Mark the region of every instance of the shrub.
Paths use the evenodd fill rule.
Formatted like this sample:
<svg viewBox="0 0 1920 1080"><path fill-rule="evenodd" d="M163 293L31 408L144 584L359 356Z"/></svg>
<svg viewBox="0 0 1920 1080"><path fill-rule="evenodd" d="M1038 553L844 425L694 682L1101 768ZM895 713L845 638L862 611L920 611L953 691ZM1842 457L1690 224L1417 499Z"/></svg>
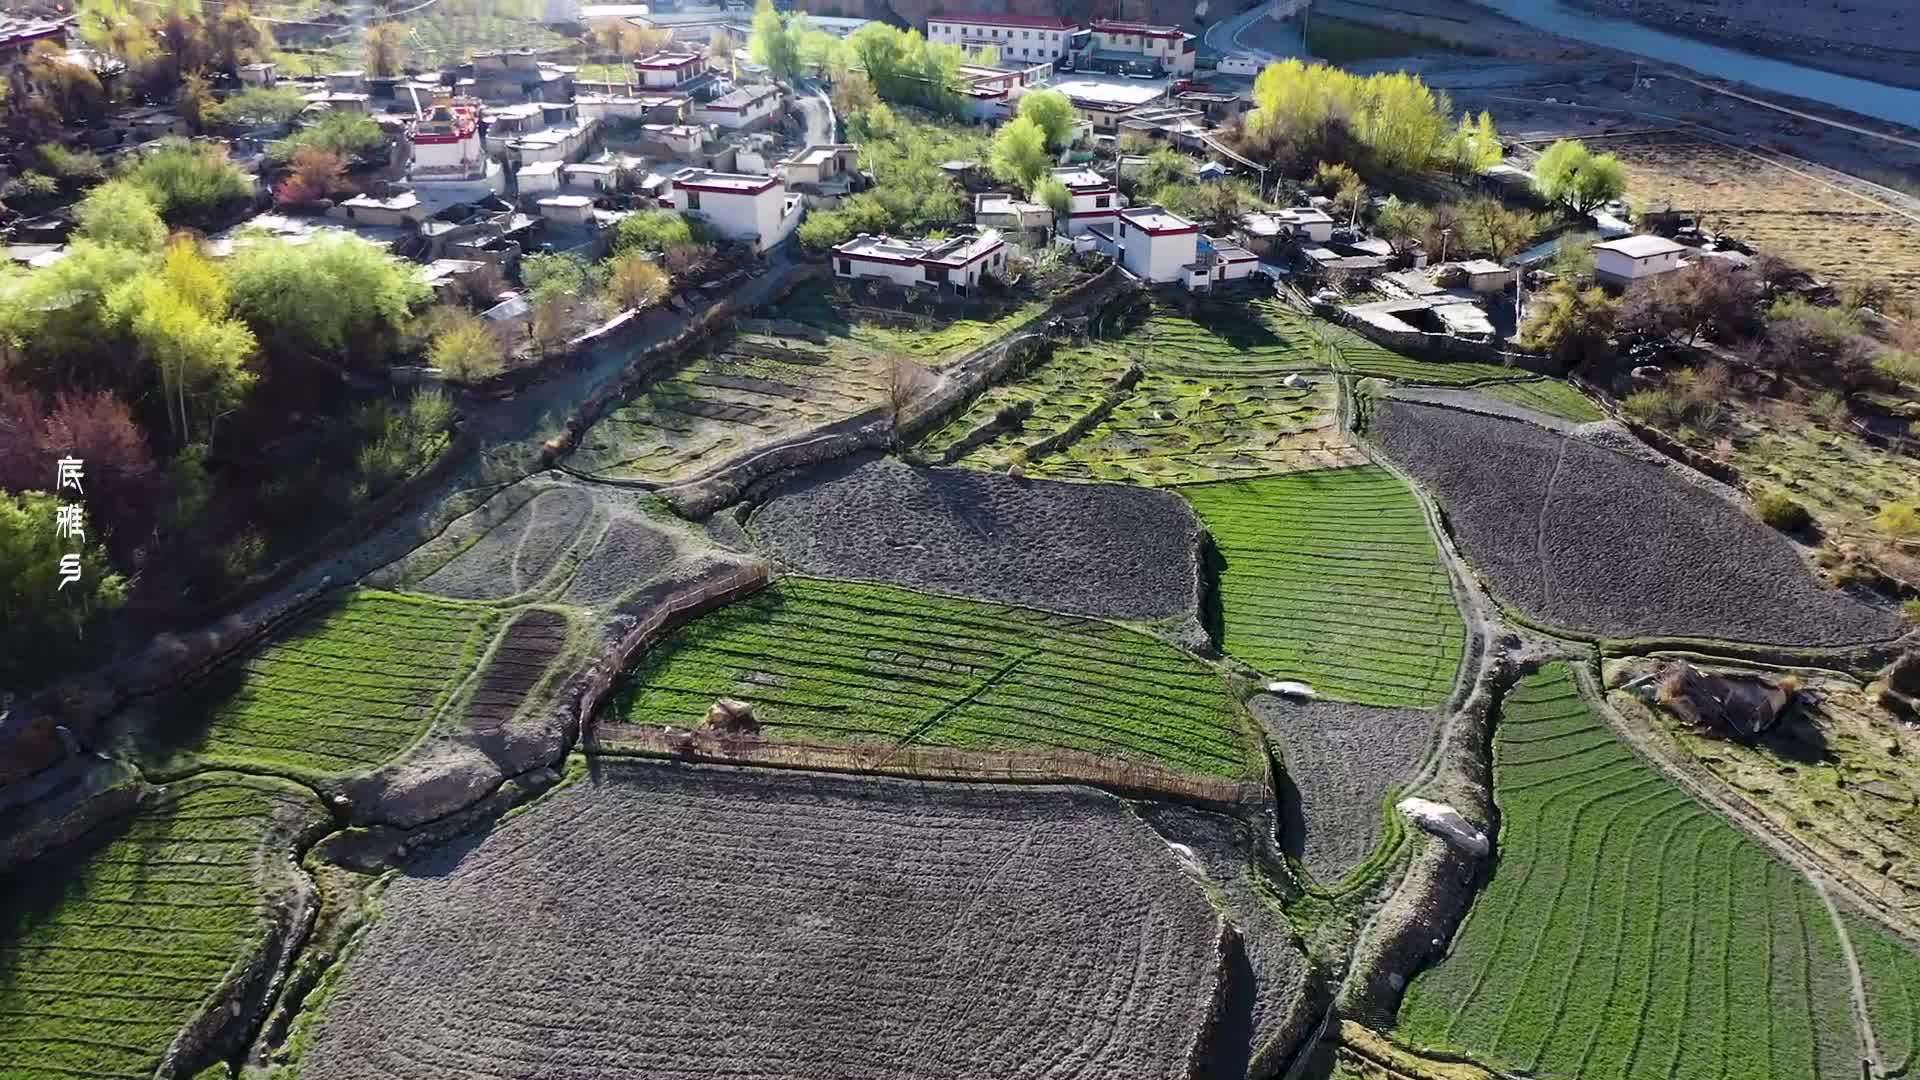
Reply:
<svg viewBox="0 0 1920 1080"><path fill-rule="evenodd" d="M1875 371L1882 377L1890 381L1904 384L1914 387L1920 387L1920 354L1885 349L1875 360L1873 366Z"/></svg>
<svg viewBox="0 0 1920 1080"><path fill-rule="evenodd" d="M205 111L205 119L209 124L236 127L259 125L277 126L290 123L303 112L307 104L301 91L293 86L251 88L233 96Z"/></svg>
<svg viewBox="0 0 1920 1080"><path fill-rule="evenodd" d="M404 412L395 410L382 401L363 408L355 418L357 425L370 434L372 440L359 451L357 462L361 479L358 494L374 498L429 465L446 449L455 412L450 398L440 390L426 390L416 394Z"/></svg>
<svg viewBox="0 0 1920 1080"><path fill-rule="evenodd" d="M1895 503L1885 506L1874 519L1875 526L1884 532L1899 538L1920 537L1920 503Z"/></svg>
<svg viewBox="0 0 1920 1080"><path fill-rule="evenodd" d="M48 142L37 147L37 153L45 170L61 184L70 187L77 187L101 182L105 177L105 167L99 156L89 151L69 149L57 143Z"/></svg>
<svg viewBox="0 0 1920 1080"><path fill-rule="evenodd" d="M5 193L10 198L47 198L56 195L59 189L59 183L55 178L33 170L27 170L7 183Z"/></svg>
<svg viewBox="0 0 1920 1080"><path fill-rule="evenodd" d="M368 362L383 360L389 343L382 339L408 322L412 309L432 295L413 265L393 259L384 250L358 237L344 236L296 244L277 239L248 241L240 245L226 265L234 310L251 324L270 355L278 359L314 355L347 355Z"/></svg>
<svg viewBox="0 0 1920 1080"><path fill-rule="evenodd" d="M628 251L615 256L608 262L606 289L616 303L624 309L640 309L659 303L667 294L669 283L668 274L655 262L639 251ZM680 251L691 245L676 245L673 250Z"/></svg>
<svg viewBox="0 0 1920 1080"><path fill-rule="evenodd" d="M1782 491L1770 490L1759 495L1754 501L1755 509L1762 521L1781 532L1798 532L1809 528L1812 523L1811 515L1804 505Z"/></svg>
<svg viewBox="0 0 1920 1080"><path fill-rule="evenodd" d="M157 252L166 242L167 230L157 207L144 188L122 179L116 179L95 187L73 210L77 225L76 235L100 243L142 252Z"/></svg>
<svg viewBox="0 0 1920 1080"><path fill-rule="evenodd" d="M661 254L677 244L714 243L719 238L704 220L663 209L637 212L623 219L615 231L614 246L617 251L633 249Z"/></svg>
<svg viewBox="0 0 1920 1080"><path fill-rule="evenodd" d="M437 328L428 351L430 363L448 379L464 383L475 382L499 374L506 367L506 350L498 334L479 316L461 309L448 308L436 313Z"/></svg>
<svg viewBox="0 0 1920 1080"><path fill-rule="evenodd" d="M1920 599L1909 599L1904 601L1902 606L1905 617L1910 624L1920 626Z"/></svg>
<svg viewBox="0 0 1920 1080"><path fill-rule="evenodd" d="M146 191L165 220L171 224L205 224L230 206L249 197L253 182L230 161L222 147L204 143L193 143L179 137L162 140L159 148L142 156L122 171L122 177Z"/></svg>
<svg viewBox="0 0 1920 1080"><path fill-rule="evenodd" d="M1654 388L1633 393L1624 400L1623 406L1628 413L1643 422L1656 426L1666 426L1679 423L1686 415L1685 405L1678 393L1666 388Z"/></svg>
<svg viewBox="0 0 1920 1080"><path fill-rule="evenodd" d="M388 137L372 118L362 113L344 112L329 112L313 124L284 139L278 140L270 146L269 155L274 161L291 161L304 149L314 149L338 155L342 158L365 157L386 146Z"/></svg>

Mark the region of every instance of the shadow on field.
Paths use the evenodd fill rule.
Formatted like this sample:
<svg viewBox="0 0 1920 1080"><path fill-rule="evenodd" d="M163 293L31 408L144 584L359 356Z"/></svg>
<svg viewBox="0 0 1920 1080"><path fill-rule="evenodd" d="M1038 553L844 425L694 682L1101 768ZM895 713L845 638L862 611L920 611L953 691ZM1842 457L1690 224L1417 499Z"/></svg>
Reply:
<svg viewBox="0 0 1920 1080"><path fill-rule="evenodd" d="M1305 843L1309 826L1303 811L1303 797L1290 772L1283 768L1275 773L1276 795L1279 812L1277 824L1279 846L1283 854L1291 860L1298 861L1304 857Z"/></svg>
<svg viewBox="0 0 1920 1080"><path fill-rule="evenodd" d="M1224 613L1220 584L1228 567L1228 560L1218 549L1210 532L1204 534L1200 554L1201 593L1199 614L1202 626L1222 655L1226 652Z"/></svg>
<svg viewBox="0 0 1920 1080"><path fill-rule="evenodd" d="M1780 759L1800 764L1818 764L1832 760L1833 756L1824 732L1819 726L1817 717L1801 705L1795 705L1776 726L1760 737L1758 745Z"/></svg>

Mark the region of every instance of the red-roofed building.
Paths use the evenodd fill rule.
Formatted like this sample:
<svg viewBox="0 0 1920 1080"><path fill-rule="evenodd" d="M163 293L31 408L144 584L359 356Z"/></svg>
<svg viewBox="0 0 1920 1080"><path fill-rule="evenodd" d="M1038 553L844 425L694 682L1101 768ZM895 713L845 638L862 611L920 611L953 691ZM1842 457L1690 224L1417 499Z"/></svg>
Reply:
<svg viewBox="0 0 1920 1080"><path fill-rule="evenodd" d="M642 88L653 90L673 90L705 75L706 62L701 54L693 52L658 52L633 61Z"/></svg>
<svg viewBox="0 0 1920 1080"><path fill-rule="evenodd" d="M1061 17L971 13L937 13L929 17L927 35L930 42L963 46L972 49L990 47L998 49L1003 60L1011 62L1059 60L1070 54L1072 36L1081 28L1077 23Z"/></svg>

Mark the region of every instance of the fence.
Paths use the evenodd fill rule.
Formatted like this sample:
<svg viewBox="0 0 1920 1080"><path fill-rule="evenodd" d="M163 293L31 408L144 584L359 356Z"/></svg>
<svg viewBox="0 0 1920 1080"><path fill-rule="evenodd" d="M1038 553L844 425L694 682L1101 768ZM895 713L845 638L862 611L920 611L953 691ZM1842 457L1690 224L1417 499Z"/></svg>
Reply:
<svg viewBox="0 0 1920 1080"><path fill-rule="evenodd" d="M1166 798L1224 808L1265 805L1267 798L1265 784L1182 773L1156 766L1073 751L988 751L950 747L879 743L839 745L767 740L757 736L636 725L596 728L587 748L600 753L726 764L868 774L922 779L1029 784L1083 783L1127 794Z"/></svg>

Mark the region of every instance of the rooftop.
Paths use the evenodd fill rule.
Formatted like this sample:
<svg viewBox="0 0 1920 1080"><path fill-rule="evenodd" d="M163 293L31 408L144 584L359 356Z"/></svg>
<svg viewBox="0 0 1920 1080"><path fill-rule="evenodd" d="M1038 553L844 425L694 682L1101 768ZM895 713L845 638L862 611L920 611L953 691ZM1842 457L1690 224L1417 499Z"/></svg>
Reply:
<svg viewBox="0 0 1920 1080"><path fill-rule="evenodd" d="M718 98L704 104L706 108L742 108L777 93L775 87L764 85L737 87Z"/></svg>
<svg viewBox="0 0 1920 1080"><path fill-rule="evenodd" d="M885 261L954 266L962 266L1004 244L1001 232L990 228L941 240L895 238L884 235L863 234L834 248L837 255L864 256Z"/></svg>
<svg viewBox="0 0 1920 1080"><path fill-rule="evenodd" d="M1197 227L1190 221L1158 205L1152 205L1122 210L1119 215L1123 221L1150 233L1168 233L1192 230L1197 231Z"/></svg>
<svg viewBox="0 0 1920 1080"><path fill-rule="evenodd" d="M1193 36L1187 34L1176 26L1160 25L1114 20L1095 20L1092 27L1095 31L1107 33L1129 34L1146 36L1180 38Z"/></svg>
<svg viewBox="0 0 1920 1080"><path fill-rule="evenodd" d="M1110 187L1112 183L1109 179L1090 168L1079 167L1075 168L1058 168L1053 170L1052 176L1070 189L1103 188Z"/></svg>
<svg viewBox="0 0 1920 1080"><path fill-rule="evenodd" d="M636 67L644 69L674 69L691 63L702 62L703 58L699 53L689 52L662 51L634 61Z"/></svg>
<svg viewBox="0 0 1920 1080"><path fill-rule="evenodd" d="M780 181L777 177L766 175L718 172L696 167L689 167L674 173L672 177L675 188L741 194L758 194L778 185Z"/></svg>
<svg viewBox="0 0 1920 1080"><path fill-rule="evenodd" d="M1077 105L1112 109L1118 107L1136 107L1158 98L1165 88L1165 79L1133 79L1106 77L1081 72L1071 78L1057 80L1043 88L1059 91L1067 96Z"/></svg>
<svg viewBox="0 0 1920 1080"><path fill-rule="evenodd" d="M991 26L1068 30L1078 29L1078 24L1071 20L1055 16L1031 16L1008 14L965 12L938 12L928 16L928 23L941 22Z"/></svg>
<svg viewBox="0 0 1920 1080"><path fill-rule="evenodd" d="M1664 237L1640 234L1594 244L1594 250L1613 251L1631 258L1640 259L1686 251L1685 246Z"/></svg>
<svg viewBox="0 0 1920 1080"><path fill-rule="evenodd" d="M843 152L857 151L855 144L814 144L806 147L783 161L782 164L803 165L819 165Z"/></svg>

